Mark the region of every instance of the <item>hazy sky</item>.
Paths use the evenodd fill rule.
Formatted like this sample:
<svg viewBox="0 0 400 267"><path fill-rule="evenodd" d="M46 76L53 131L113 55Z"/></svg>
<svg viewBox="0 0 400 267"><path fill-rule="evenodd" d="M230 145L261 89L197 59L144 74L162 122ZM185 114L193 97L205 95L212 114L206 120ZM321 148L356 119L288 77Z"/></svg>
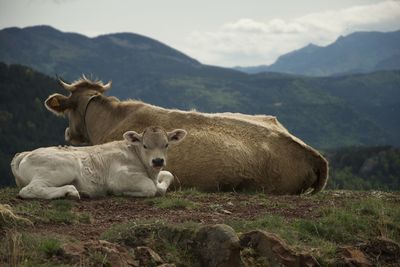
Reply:
<svg viewBox="0 0 400 267"><path fill-rule="evenodd" d="M311 43L325 45L334 41L338 36L361 30L369 30L390 31L400 29L400 0L280 0L276 1L266 0L144 0L0 0L0 28L15 26L22 27L36 25L50 25L63 31L82 33L91 37L106 33L123 32L134 32L156 39L173 47L206 64L225 66L271 64L280 55Z"/></svg>

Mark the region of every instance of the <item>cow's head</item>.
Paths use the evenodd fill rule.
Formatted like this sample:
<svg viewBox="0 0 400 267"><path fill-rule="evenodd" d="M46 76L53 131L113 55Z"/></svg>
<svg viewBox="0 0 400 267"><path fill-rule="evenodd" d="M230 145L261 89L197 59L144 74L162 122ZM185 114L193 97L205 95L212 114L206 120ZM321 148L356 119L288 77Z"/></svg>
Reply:
<svg viewBox="0 0 400 267"><path fill-rule="evenodd" d="M167 161L167 150L170 144L171 145L177 144L184 139L187 133L185 130L179 129L174 130L170 132L166 132L162 127L152 126L145 129L142 134L138 134L137 132L133 131L129 131L125 132L123 136L126 141L130 144L136 146L139 156L144 164L147 168L151 168L157 171L161 170L166 165Z"/></svg>
<svg viewBox="0 0 400 267"><path fill-rule="evenodd" d="M90 141L87 132L85 121L86 113L89 103L96 97L101 95L111 87L111 82L104 85L101 81L91 81L84 76L70 85L61 80L59 80L60 85L69 92L68 96L57 94L50 95L45 102L46 108L58 116L66 116L69 121L69 127L66 128L65 133L65 140L75 145L86 144L90 143Z"/></svg>

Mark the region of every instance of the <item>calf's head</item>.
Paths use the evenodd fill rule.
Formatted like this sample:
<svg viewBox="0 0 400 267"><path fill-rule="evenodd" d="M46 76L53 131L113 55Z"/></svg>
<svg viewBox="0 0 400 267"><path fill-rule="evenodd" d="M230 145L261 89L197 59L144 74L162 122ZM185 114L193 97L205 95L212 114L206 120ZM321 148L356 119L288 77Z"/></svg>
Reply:
<svg viewBox="0 0 400 267"><path fill-rule="evenodd" d="M111 82L104 85L101 81L91 81L84 76L70 85L61 80L59 80L60 85L69 92L68 96L57 94L50 95L45 102L45 105L47 109L58 116L66 116L69 121L69 127L66 128L65 133L65 140L75 145L86 144L90 144L90 142L85 123L85 119L88 106L93 99L101 95L111 87Z"/></svg>
<svg viewBox="0 0 400 267"><path fill-rule="evenodd" d="M154 126L152 126L145 129L142 134L132 131L125 132L123 136L126 141L132 145L136 146L137 151L139 156L144 164L147 168L151 168L157 171L161 170L166 165L167 161L167 152L169 145L177 144L182 141L185 137L187 133L185 130L179 129L174 130L170 132L166 132L163 128Z"/></svg>

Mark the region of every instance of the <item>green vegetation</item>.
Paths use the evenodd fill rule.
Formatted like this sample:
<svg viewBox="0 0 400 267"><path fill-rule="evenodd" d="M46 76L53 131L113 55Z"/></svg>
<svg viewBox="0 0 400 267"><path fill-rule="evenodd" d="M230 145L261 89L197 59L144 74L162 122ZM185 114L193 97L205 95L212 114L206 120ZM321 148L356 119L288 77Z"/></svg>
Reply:
<svg viewBox="0 0 400 267"><path fill-rule="evenodd" d="M325 191L315 195L291 196L268 196L257 193L240 194L230 193L205 193L190 189L174 192L168 192L166 196L149 199L138 199L115 197L110 196L94 204L89 201L77 202L62 199L50 201L44 200L17 200L13 194L17 189L0 189L0 202L13 204L9 209L17 216L31 220L35 224L34 228L29 224L9 224L0 230L0 237L5 241L0 243L0 265L23 266L73 266L79 260L87 266L111 266L112 258L95 243L85 249L79 239L86 239L85 232L90 233L98 231L99 239L129 247L147 246L157 252L165 262L174 263L178 266L200 266L192 248L194 237L200 228L206 224L224 223L232 226L238 235L257 229L276 234L291 246L297 252L311 253L324 266L336 265L338 258L338 248L345 246L355 246L366 243L378 237L386 237L400 243L400 225L399 192ZM118 222L105 229L103 223L95 220L88 229L83 225L82 214L73 210L78 204L80 209L93 211L92 206L96 205L96 214L102 214L106 222L114 218L116 214L124 214L126 219ZM246 249L241 252L242 258L249 263L262 265L264 258L259 258L254 250ZM65 245L73 248L77 246L86 252L81 258L72 260L69 256L65 256ZM78 229L81 234L70 236L58 234L57 226ZM177 205L182 199L191 204ZM91 213L85 213L90 222ZM119 204L124 207L116 211ZM150 213L147 205L152 205ZM109 211L110 206L116 207ZM231 212L225 213L225 208Z"/></svg>
<svg viewBox="0 0 400 267"><path fill-rule="evenodd" d="M93 266L111 267L112 267L110 263L107 260L107 255L104 255L103 253L96 251L92 253L91 253L88 260L91 264Z"/></svg>
<svg viewBox="0 0 400 267"><path fill-rule="evenodd" d="M58 223L71 224L79 222L84 223L90 223L90 215L86 213L77 213L72 211L73 205L73 200L59 199L50 202L44 210L43 204L37 200L27 201L19 205L15 209L16 213L21 215L26 216L33 221Z"/></svg>
<svg viewBox="0 0 400 267"><path fill-rule="evenodd" d="M19 152L35 149L42 146L60 145L64 143L64 131L67 122L63 119L55 116L46 110L43 104L44 100L51 94L60 91L56 81L46 76L36 72L28 68L19 66L7 66L0 63L0 166L0 186L9 185L14 184L14 179L11 173L10 163L15 154Z"/></svg>
<svg viewBox="0 0 400 267"><path fill-rule="evenodd" d="M323 266L335 263L338 247L367 241L379 236L388 237L400 243L400 210L397 204L389 199L383 194L368 194L362 198L352 201L342 201L338 206L326 207L321 207L316 215L311 218L293 218L272 214L264 214L254 220L236 219L228 219L225 223L233 227L239 234L258 229L276 234L291 245L298 252L307 251L312 253ZM165 257L175 263L190 260L193 256L186 249L188 245L181 240L194 234L201 225L192 222L184 224L171 224L163 220L127 223L115 225L104 233L101 238L113 242L117 242L131 246L146 245L152 247ZM331 199L331 192L315 199ZM243 257L254 252L244 250ZM286 204L283 200L281 204ZM181 260L183 255L185 260ZM285 205L277 205L284 207Z"/></svg>
<svg viewBox="0 0 400 267"><path fill-rule="evenodd" d="M265 215L253 221L243 220L236 220L228 221L227 224L231 226L236 230L240 232L244 232L255 229L259 229L278 234L282 238L299 251L304 250L308 251L317 250L318 252L317 257L320 263L327 264L332 263L334 259L337 247L357 242L366 241L380 235L394 240L400 243L400 210L397 204L384 199L384 197L376 196L369 196L367 198L344 204L343 206L327 208L322 208L317 218L290 219L275 215Z"/></svg>
<svg viewBox="0 0 400 267"><path fill-rule="evenodd" d="M59 240L52 238L45 238L47 239L40 240L39 249L42 252L48 257L51 257L56 255L61 252L60 251L61 247L60 246L61 244Z"/></svg>
<svg viewBox="0 0 400 267"><path fill-rule="evenodd" d="M325 152L331 165L330 174L330 179L328 183L328 188L335 189L368 190L385 190L396 191L400 190L400 149L386 146L380 147L349 147Z"/></svg>
<svg viewBox="0 0 400 267"><path fill-rule="evenodd" d="M188 249L189 245L192 241L194 234L200 225L195 223L190 222L177 224L171 224L165 221L156 221L125 223L115 225L103 233L100 238L111 242L115 242L128 245L132 247L141 246L147 246L152 248L159 253L162 258L167 262L172 262L179 266L199 266L190 250Z"/></svg>
<svg viewBox="0 0 400 267"><path fill-rule="evenodd" d="M0 231L5 229L26 225L32 225L31 221L25 218L19 216L14 213L10 205L4 204L0 204Z"/></svg>
<svg viewBox="0 0 400 267"><path fill-rule="evenodd" d="M13 231L8 231L2 238L2 242L0 242L0 266L33 266L48 267L55 266L53 267L70 266L59 262L56 257L61 254L61 245L65 240L65 238L60 236L47 236L45 237L34 233Z"/></svg>
<svg viewBox="0 0 400 267"><path fill-rule="evenodd" d="M158 198L153 198L146 200L146 202L155 206L162 209L187 209L192 208L196 205L191 201L186 199L180 198L172 198L156 197Z"/></svg>

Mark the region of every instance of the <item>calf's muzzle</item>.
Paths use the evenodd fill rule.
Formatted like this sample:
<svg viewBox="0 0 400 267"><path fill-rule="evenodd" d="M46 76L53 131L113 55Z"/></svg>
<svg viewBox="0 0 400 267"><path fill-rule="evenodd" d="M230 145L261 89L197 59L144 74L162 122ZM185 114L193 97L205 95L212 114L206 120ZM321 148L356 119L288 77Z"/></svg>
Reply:
<svg viewBox="0 0 400 267"><path fill-rule="evenodd" d="M164 165L164 159L160 158L156 158L152 160L152 163L154 167L163 167Z"/></svg>

